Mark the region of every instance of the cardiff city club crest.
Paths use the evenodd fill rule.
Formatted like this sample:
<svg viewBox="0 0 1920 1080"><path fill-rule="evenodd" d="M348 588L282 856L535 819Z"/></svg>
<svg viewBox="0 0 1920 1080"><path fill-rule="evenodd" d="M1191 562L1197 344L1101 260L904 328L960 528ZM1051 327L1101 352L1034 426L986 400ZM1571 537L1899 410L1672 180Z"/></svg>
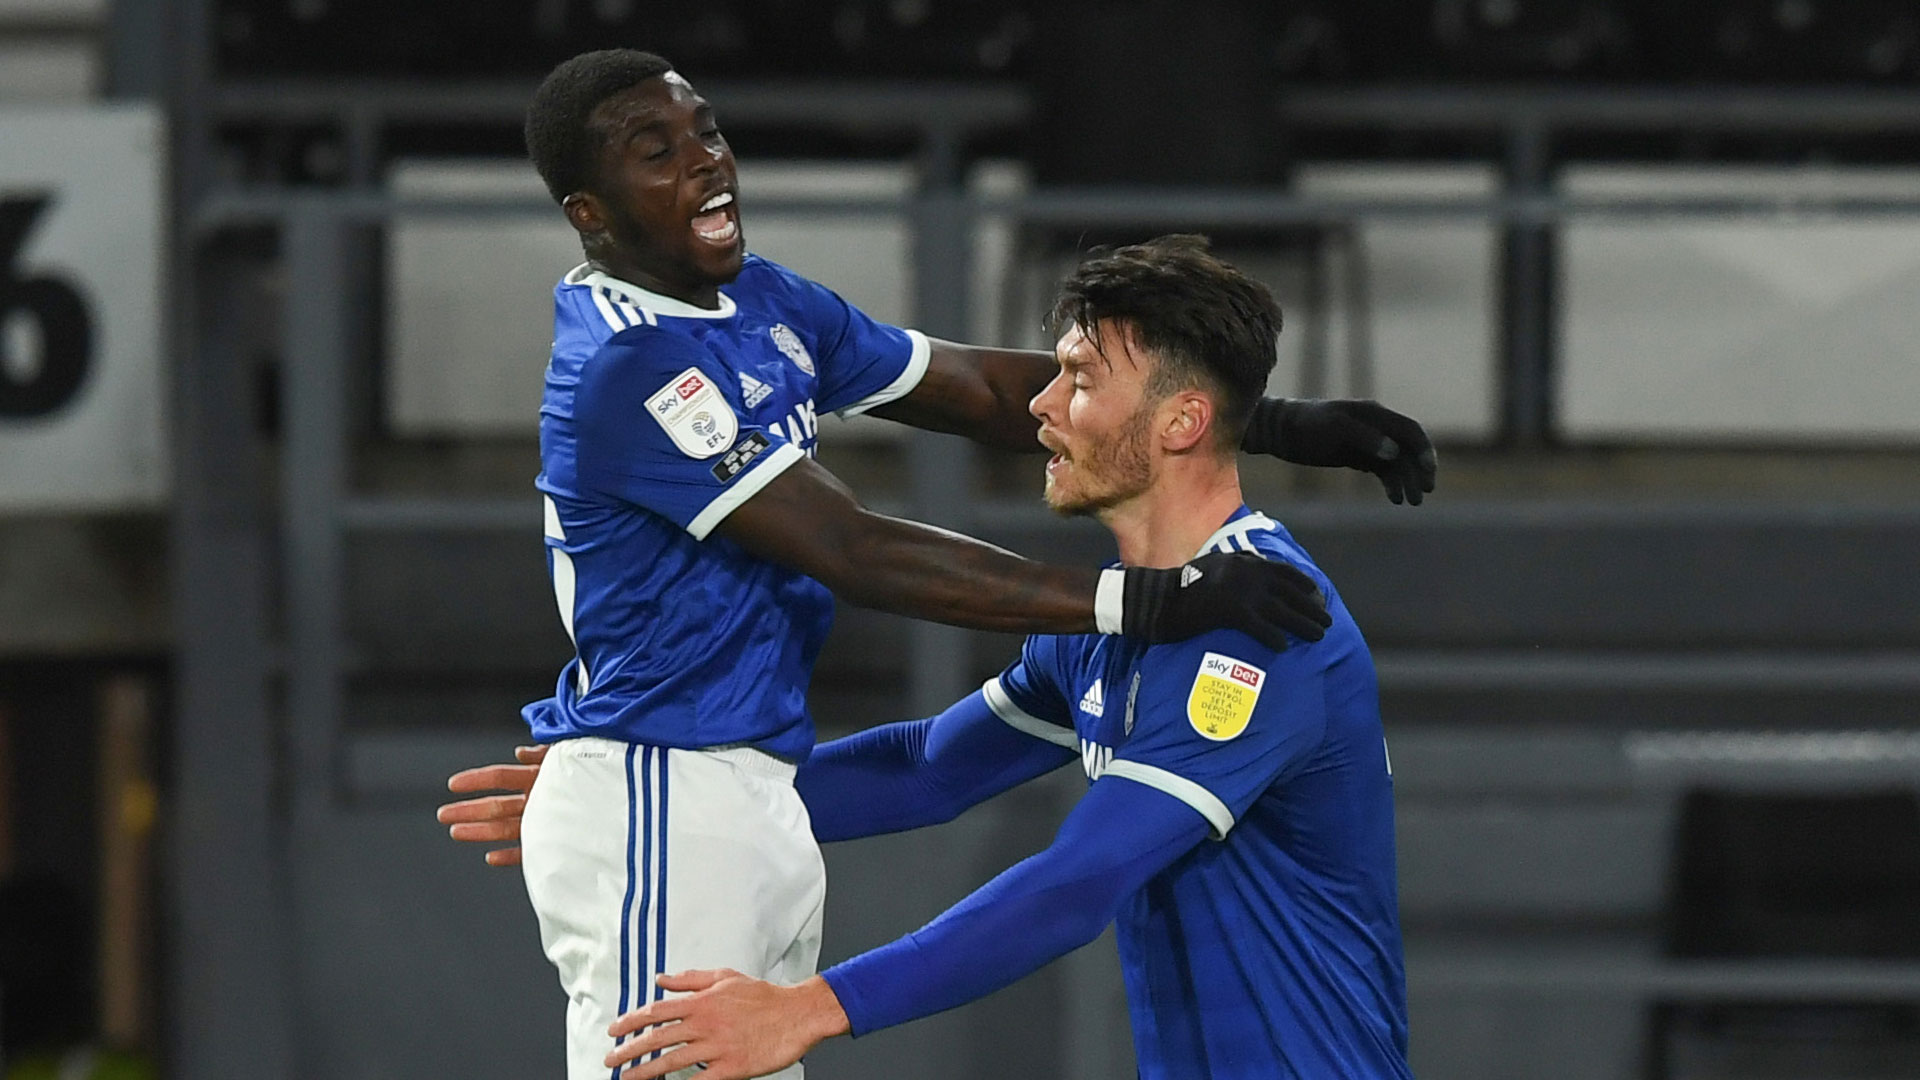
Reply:
<svg viewBox="0 0 1920 1080"><path fill-rule="evenodd" d="M768 331L778 349L808 375L814 375L816 371L812 357L796 333L784 324L776 324Z"/></svg>

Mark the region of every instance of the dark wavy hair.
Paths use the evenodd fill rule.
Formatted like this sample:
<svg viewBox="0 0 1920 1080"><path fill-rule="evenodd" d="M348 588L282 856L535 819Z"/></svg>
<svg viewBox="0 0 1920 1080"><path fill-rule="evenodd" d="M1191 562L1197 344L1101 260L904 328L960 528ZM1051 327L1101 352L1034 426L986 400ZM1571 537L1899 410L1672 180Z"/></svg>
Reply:
<svg viewBox="0 0 1920 1080"><path fill-rule="evenodd" d="M594 182L602 140L589 128L588 117L602 101L639 83L673 70L671 62L655 54L627 48L587 52L565 61L551 71L536 90L527 110L524 133L528 154L554 200L560 202L573 193L589 189Z"/></svg>
<svg viewBox="0 0 1920 1080"><path fill-rule="evenodd" d="M1208 389L1218 400L1216 434L1222 447L1237 447L1277 359L1277 337L1282 327L1282 312L1267 287L1215 256L1205 236L1168 234L1133 246L1093 249L1060 286L1046 324L1056 334L1077 323L1099 348L1100 323L1127 324L1158 361L1146 385L1147 400L1152 403L1182 389Z"/></svg>

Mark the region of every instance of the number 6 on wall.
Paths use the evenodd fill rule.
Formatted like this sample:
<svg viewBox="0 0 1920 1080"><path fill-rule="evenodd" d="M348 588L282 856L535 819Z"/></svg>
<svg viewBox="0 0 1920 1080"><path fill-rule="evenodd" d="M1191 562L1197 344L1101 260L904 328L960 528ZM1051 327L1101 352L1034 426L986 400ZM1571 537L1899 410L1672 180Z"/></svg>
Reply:
<svg viewBox="0 0 1920 1080"><path fill-rule="evenodd" d="M0 200L0 416L19 417L44 416L58 411L76 396L85 379L92 357L92 324L84 299L70 283L56 277L17 277L15 265L35 222L52 201L44 195ZM10 335L3 332L10 322L23 316L33 321L40 340L40 364L23 377L19 358L8 356Z"/></svg>

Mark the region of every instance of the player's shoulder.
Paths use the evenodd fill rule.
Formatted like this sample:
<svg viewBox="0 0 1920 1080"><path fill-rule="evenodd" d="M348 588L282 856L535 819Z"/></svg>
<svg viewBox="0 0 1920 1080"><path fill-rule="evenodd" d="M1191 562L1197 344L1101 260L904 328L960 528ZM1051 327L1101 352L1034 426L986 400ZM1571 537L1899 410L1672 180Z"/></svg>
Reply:
<svg viewBox="0 0 1920 1080"><path fill-rule="evenodd" d="M556 300L570 301L586 297L589 290L588 279L594 269L590 262L582 262L562 274L554 286L553 291Z"/></svg>
<svg viewBox="0 0 1920 1080"><path fill-rule="evenodd" d="M759 255L750 254L745 257L741 271L728 290L740 304L767 318L784 318L805 322L830 315L829 307L834 296L830 289L788 267Z"/></svg>
<svg viewBox="0 0 1920 1080"><path fill-rule="evenodd" d="M1071 665L1083 659L1103 635L1091 634L1033 634L1026 638L1022 647L1022 655L1029 663L1043 662L1053 667L1061 665Z"/></svg>
<svg viewBox="0 0 1920 1080"><path fill-rule="evenodd" d="M1032 634L1022 642L1018 667L1023 670L1022 682L1030 690L1064 696L1066 687L1075 680L1076 674L1088 666L1095 644L1103 638L1099 635L1076 635Z"/></svg>
<svg viewBox="0 0 1920 1080"><path fill-rule="evenodd" d="M703 342L669 327L640 325L613 334L588 351L578 368L582 407L598 404L601 411L624 412L637 397L654 398L679 386L683 397L699 391L708 382L721 381L727 365Z"/></svg>
<svg viewBox="0 0 1920 1080"><path fill-rule="evenodd" d="M1207 676L1223 677L1254 689L1272 672L1284 670L1294 677L1328 668L1351 649L1359 636L1331 580L1281 522L1255 510L1233 519L1215 533L1200 553L1249 552L1293 567L1308 575L1324 592L1335 623L1317 643L1290 637L1285 650L1274 650L1239 630L1225 629L1207 631L1183 641L1152 646L1145 662L1150 678L1158 674L1161 681L1188 682Z"/></svg>
<svg viewBox="0 0 1920 1080"><path fill-rule="evenodd" d="M749 253L744 256L741 270L734 281L736 286L745 285L761 289L775 289L783 291L790 291L810 283L809 279L788 267L758 254Z"/></svg>
<svg viewBox="0 0 1920 1080"><path fill-rule="evenodd" d="M1293 639L1286 650L1274 650L1241 631L1223 628L1204 632L1181 641L1150 647L1143 662L1149 673L1189 680L1198 673L1235 675L1256 684L1265 678L1266 672L1286 662L1298 663L1307 643ZM1332 589L1329 580L1279 521L1257 511L1249 511L1230 520L1212 535L1198 554L1249 553L1291 566L1310 576L1324 590Z"/></svg>
<svg viewBox="0 0 1920 1080"><path fill-rule="evenodd" d="M733 280L723 287L722 291L744 310L755 311L768 305L779 306L792 303L807 280L789 268L756 254L749 253L744 256L741 268Z"/></svg>
<svg viewBox="0 0 1920 1080"><path fill-rule="evenodd" d="M553 288L555 349L583 359L626 324L609 320L596 303L592 289L583 279L592 269L584 263L563 274Z"/></svg>
<svg viewBox="0 0 1920 1080"><path fill-rule="evenodd" d="M601 342L643 318L629 316L618 304L619 298L592 264L583 262L565 273L554 286L556 333L561 335L573 334Z"/></svg>
<svg viewBox="0 0 1920 1080"><path fill-rule="evenodd" d="M626 328L606 338L593 353L591 363L612 370L642 373L669 368L680 368L716 358L706 343L667 322L657 325L640 325Z"/></svg>
<svg viewBox="0 0 1920 1080"><path fill-rule="evenodd" d="M1211 536L1199 554L1226 552L1250 552L1268 559L1293 566L1325 585L1329 584L1327 577L1304 548L1279 521L1259 511L1250 511L1226 523Z"/></svg>
<svg viewBox="0 0 1920 1080"><path fill-rule="evenodd" d="M564 275L555 287L555 357L567 356L572 363L588 370L597 369L601 376L647 367L650 361L658 360L661 366L698 354L701 349L689 320L665 319L643 306L644 299L625 284L612 278L585 262Z"/></svg>
<svg viewBox="0 0 1920 1080"><path fill-rule="evenodd" d="M1222 629L1205 632L1180 641L1153 645L1143 655L1141 665L1143 673L1157 682L1181 682L1192 679L1199 672L1234 678L1257 688L1269 672L1300 658L1303 643L1295 641L1285 650L1276 650L1239 631Z"/></svg>

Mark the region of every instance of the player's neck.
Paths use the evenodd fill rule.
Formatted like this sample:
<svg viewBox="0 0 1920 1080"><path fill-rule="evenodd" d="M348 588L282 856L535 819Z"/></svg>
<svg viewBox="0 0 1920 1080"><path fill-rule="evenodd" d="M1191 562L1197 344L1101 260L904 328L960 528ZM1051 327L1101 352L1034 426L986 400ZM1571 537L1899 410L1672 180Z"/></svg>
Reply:
<svg viewBox="0 0 1920 1080"><path fill-rule="evenodd" d="M1116 536L1121 560L1125 565L1152 568L1171 568L1191 560L1208 540L1244 502L1234 461L1197 456L1160 459L1160 473L1146 492L1098 515Z"/></svg>

